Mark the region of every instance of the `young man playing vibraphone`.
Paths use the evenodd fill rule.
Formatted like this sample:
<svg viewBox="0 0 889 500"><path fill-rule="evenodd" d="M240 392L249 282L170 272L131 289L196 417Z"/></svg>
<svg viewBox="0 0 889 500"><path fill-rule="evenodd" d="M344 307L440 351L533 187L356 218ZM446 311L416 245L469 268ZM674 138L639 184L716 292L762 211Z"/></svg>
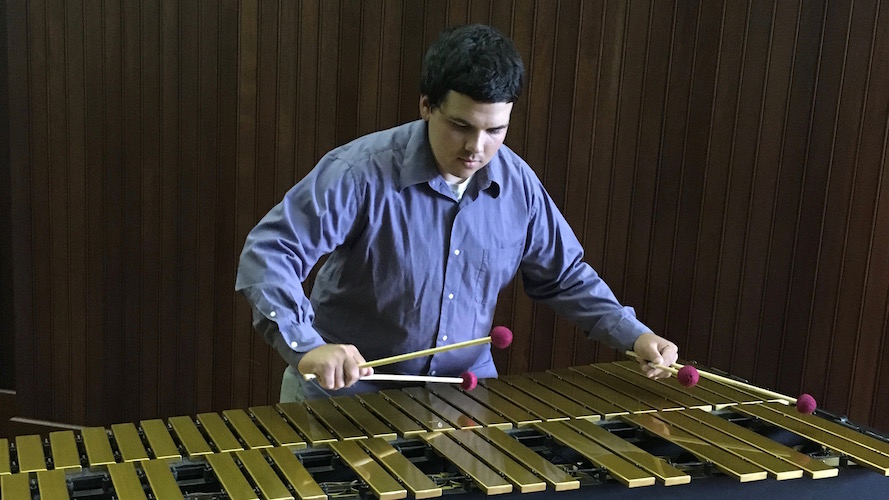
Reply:
<svg viewBox="0 0 889 500"><path fill-rule="evenodd" d="M421 75L419 107L421 120L362 137L328 153L250 232L241 256L236 285L253 307L254 325L287 361L280 399L286 401L380 389L381 385L359 380L374 372L364 362L488 336L491 330L497 295L520 270L526 293L582 328L591 338L622 349L630 349L652 364L669 365L677 360L677 345L655 334L636 318L632 308L620 305L609 288L585 261L579 241L529 165L503 144L513 105L522 90L523 64L511 40L486 25L467 25L444 31L426 54ZM377 369L389 373L454 377L469 371L479 378L497 377L489 345L480 344L403 361ZM324 255L330 255L318 273L309 299L301 284ZM643 371L655 378L670 375L641 361Z"/></svg>

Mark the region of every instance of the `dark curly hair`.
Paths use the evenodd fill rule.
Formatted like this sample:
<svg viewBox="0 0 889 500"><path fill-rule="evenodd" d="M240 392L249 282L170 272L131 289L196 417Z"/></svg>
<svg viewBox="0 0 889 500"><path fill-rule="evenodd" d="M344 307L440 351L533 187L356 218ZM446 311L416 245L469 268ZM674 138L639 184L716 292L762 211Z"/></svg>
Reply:
<svg viewBox="0 0 889 500"><path fill-rule="evenodd" d="M486 103L515 102L521 94L524 69L521 58L512 41L490 26L477 24L457 26L443 31L424 56L420 82L420 93L428 97L432 108L439 107L450 90L466 95L476 101Z"/></svg>

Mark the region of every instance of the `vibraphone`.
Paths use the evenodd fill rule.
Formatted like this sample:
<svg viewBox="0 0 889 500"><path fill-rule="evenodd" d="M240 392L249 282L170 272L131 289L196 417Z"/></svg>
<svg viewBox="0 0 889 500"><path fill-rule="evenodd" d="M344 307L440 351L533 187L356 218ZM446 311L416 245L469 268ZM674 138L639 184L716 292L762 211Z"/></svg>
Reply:
<svg viewBox="0 0 889 500"><path fill-rule="evenodd" d="M585 366L485 380L472 392L441 384L295 403L153 420L50 433L47 440L35 434L0 440L0 500L22 499L251 498L428 498L454 494L470 496L529 493L533 496L591 494L594 484L622 494L641 490L665 499L667 492L686 495L694 485L716 478L734 484L787 484L794 478L820 488L844 470L864 471L882 489L889 485L889 444L883 436L817 415L804 415L780 402L763 401L751 393L704 379L694 388L682 387L674 378L656 382L641 375L634 361Z"/></svg>

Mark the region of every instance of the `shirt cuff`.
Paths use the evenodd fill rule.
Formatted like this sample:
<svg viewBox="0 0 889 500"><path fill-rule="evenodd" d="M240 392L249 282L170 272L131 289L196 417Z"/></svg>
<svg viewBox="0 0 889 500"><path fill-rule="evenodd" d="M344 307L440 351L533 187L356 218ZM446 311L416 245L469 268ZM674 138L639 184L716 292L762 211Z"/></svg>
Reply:
<svg viewBox="0 0 889 500"><path fill-rule="evenodd" d="M625 306L621 308L620 312L616 314L610 314L600 319L589 335L591 339L602 341L612 347L623 350L632 350L634 344L637 338L643 334L653 331L636 318L634 308Z"/></svg>

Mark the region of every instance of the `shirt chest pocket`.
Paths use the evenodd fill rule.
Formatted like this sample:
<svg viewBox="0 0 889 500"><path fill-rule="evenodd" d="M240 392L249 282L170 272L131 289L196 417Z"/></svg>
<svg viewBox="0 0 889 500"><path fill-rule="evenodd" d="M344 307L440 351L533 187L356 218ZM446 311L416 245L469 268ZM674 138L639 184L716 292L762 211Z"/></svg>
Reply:
<svg viewBox="0 0 889 500"><path fill-rule="evenodd" d="M476 300L483 305L496 302L499 293L512 279L516 274L524 247L524 242L520 241L502 248L495 248L483 249L482 258L475 287Z"/></svg>

